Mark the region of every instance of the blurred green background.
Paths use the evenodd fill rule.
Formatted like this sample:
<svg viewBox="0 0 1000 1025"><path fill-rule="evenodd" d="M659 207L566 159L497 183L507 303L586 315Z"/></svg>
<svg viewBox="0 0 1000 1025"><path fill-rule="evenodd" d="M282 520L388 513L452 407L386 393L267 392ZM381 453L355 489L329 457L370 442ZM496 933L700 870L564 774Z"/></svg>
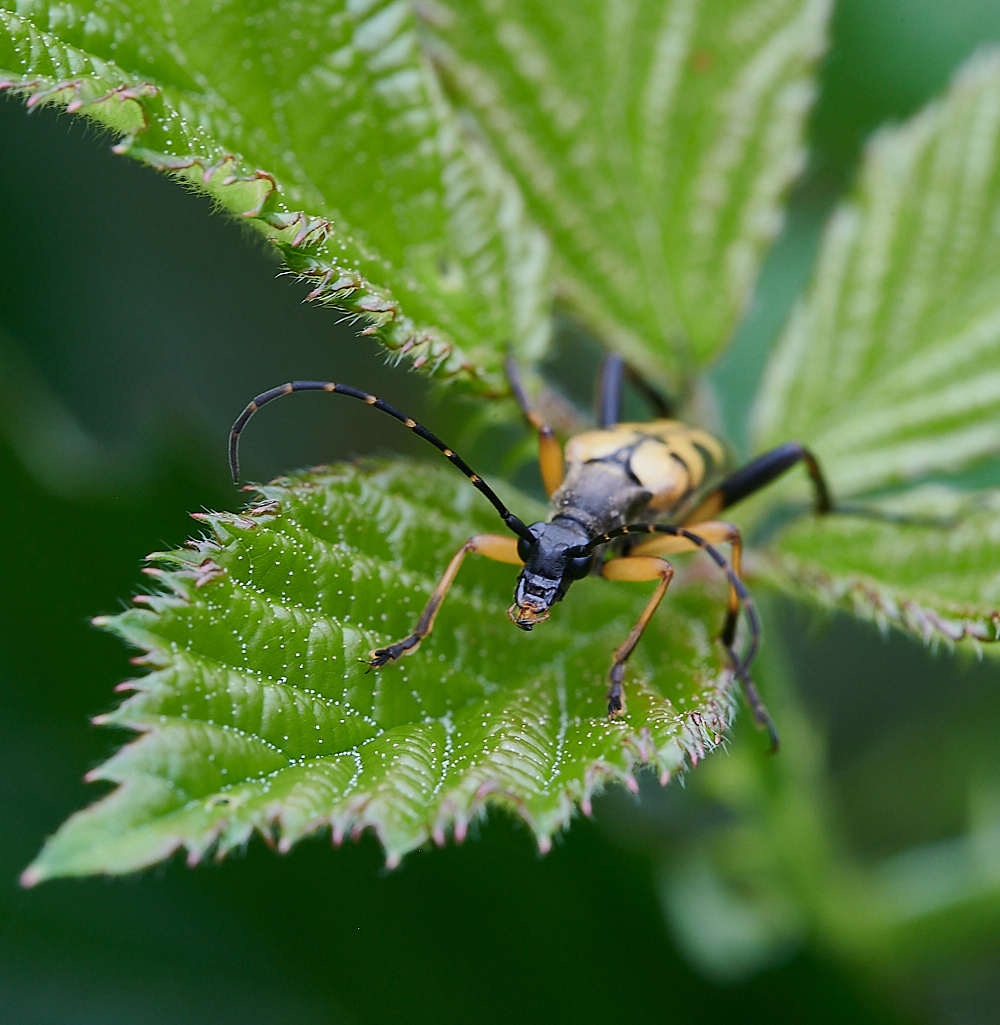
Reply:
<svg viewBox="0 0 1000 1025"><path fill-rule="evenodd" d="M610 792L542 859L526 831L495 815L463 847L415 853L390 875L372 838L337 850L318 838L281 859L254 841L243 857L191 871L179 861L125 880L57 881L23 892L16 877L62 819L100 793L80 778L125 738L88 722L113 701L112 685L130 675L127 650L89 626L89 616L120 608L138 588L140 557L195 533L188 511L241 503L226 477L225 444L229 424L250 395L290 378L332 378L372 390L438 429L478 467L497 468L484 434L467 441L476 411L450 398L435 400L424 379L391 368L330 311L303 305L306 288L279 276L271 255L233 224L210 215L209 204L139 165L111 156L110 142L79 121L0 99L0 441L2 565L0 655L0 806L6 842L0 845L0 1021L14 1023L309 1022L675 1021L1000 1022L1000 907L979 901L945 934L913 941L916 954L881 961L801 922L723 982L678 923L679 866L695 871L724 810L695 773L685 789L644 780L641 800ZM794 688L769 697L787 744L770 774L794 776L812 750L811 795L836 822L834 855L864 865L922 847L941 854L968 829L974 795L1000 795L1000 691L995 663L930 654L911 642L777 603L767 609L770 662L787 657ZM813 161L792 198L790 221L767 263L758 300L714 376L729 432L737 444L762 359L808 274L822 220L850 182L865 137L882 122L907 116L939 91L956 65L985 40L1000 41L1000 7L995 0L840 0L812 127ZM304 396L259 416L244 448L245 477L259 480L291 467L372 452L419 452L409 434L321 396ZM718 774L759 758L760 744L743 715L729 754L714 755Z"/></svg>

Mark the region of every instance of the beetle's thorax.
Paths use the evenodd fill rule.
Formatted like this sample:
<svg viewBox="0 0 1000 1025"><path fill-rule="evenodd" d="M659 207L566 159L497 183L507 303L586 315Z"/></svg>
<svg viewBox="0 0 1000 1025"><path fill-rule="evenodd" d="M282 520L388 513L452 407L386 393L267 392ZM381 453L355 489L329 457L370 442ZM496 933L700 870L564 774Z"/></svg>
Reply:
<svg viewBox="0 0 1000 1025"><path fill-rule="evenodd" d="M709 472L717 469L724 463L725 453L718 441L706 433L676 421L661 420L643 424L621 424L606 430L585 432L569 440L565 450L567 467L563 484L551 498L552 522L573 523L592 536L644 518L650 513L657 518L676 510L701 486Z"/></svg>
<svg viewBox="0 0 1000 1025"><path fill-rule="evenodd" d="M644 517L670 515L695 493L710 467L718 467L725 457L722 447L713 437L675 421L660 420L647 424L621 424L609 430L587 432L570 439L565 449L567 467L564 482L551 498L550 521L530 526L534 542L521 557L526 561L516 585L515 600L507 612L514 623L526 631L548 618L551 606L562 599L571 583L587 573L593 565L593 556L574 556L590 539Z"/></svg>
<svg viewBox="0 0 1000 1025"><path fill-rule="evenodd" d="M575 462L570 464L563 484L551 499L551 521L576 529L589 538L638 519L653 497L650 491L641 486L623 463L603 460L586 463Z"/></svg>

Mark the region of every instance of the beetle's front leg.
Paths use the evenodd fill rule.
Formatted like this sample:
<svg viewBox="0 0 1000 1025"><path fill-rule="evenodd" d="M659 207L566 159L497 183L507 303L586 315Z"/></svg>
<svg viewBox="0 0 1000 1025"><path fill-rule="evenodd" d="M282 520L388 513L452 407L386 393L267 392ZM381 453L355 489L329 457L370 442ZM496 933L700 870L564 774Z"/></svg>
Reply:
<svg viewBox="0 0 1000 1025"><path fill-rule="evenodd" d="M604 563L601 572L605 579L628 581L646 581L659 578L659 583L641 615L625 640L615 651L611 668L608 675L609 687L607 694L608 704L608 717L615 718L624 714L625 705L622 681L624 677L625 665L667 589L674 574L674 567L662 558L629 556L610 560Z"/></svg>
<svg viewBox="0 0 1000 1025"><path fill-rule="evenodd" d="M499 535L484 534L474 536L467 541L453 557L424 608L412 633L401 640L372 652L367 664L372 668L379 668L416 650L422 640L431 632L437 612L456 576L466 555L471 552L481 554L493 560L521 566L522 562L517 553L517 539Z"/></svg>

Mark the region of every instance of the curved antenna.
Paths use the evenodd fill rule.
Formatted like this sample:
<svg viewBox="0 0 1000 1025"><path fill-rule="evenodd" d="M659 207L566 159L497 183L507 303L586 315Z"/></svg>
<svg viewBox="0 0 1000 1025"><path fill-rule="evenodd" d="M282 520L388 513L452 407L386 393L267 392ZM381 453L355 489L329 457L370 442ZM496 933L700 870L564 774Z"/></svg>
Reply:
<svg viewBox="0 0 1000 1025"><path fill-rule="evenodd" d="M234 484L239 480L238 448L240 435L251 417L262 406L279 397L298 391L316 391L333 392L357 399L388 414L441 451L471 482L491 503L509 528L530 543L535 543L535 539L526 525L520 519L510 512L490 487L451 449L432 433L417 422L375 396L342 384L316 381L293 381L266 391L255 397L246 407L235 422L231 431L229 446L229 458Z"/></svg>
<svg viewBox="0 0 1000 1025"><path fill-rule="evenodd" d="M599 546L621 536L643 533L661 533L685 538L704 550L723 571L736 594L747 617L751 631L751 643L745 658L741 661L737 656L732 645L733 638L725 631L722 640L733 662L734 671L744 686L756 692L748 673L748 668L758 650L760 637L760 624L754 604L744 584L725 557L713 546L698 535L683 527L657 524L630 524L592 538L585 544L572 549L568 554L589 555Z"/></svg>

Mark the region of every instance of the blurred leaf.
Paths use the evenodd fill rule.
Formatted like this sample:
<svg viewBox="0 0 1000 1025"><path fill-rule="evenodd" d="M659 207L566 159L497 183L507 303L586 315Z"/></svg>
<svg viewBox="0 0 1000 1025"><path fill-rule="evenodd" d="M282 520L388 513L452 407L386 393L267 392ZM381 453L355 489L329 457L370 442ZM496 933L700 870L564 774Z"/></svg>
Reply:
<svg viewBox="0 0 1000 1025"><path fill-rule="evenodd" d="M208 192L224 210L245 219L277 246L290 270L315 284L314 296L362 320L392 352L408 352L414 363L490 387L504 387L499 372L502 345L512 341L525 362L539 358L546 344L549 295L546 240L525 218L518 190L483 146L464 136L418 45L413 15L406 0L193 4L144 1L64 5L6 0L0 8L0 86L27 95L29 105L48 103L85 114L123 138L116 149L170 173L189 187Z"/></svg>
<svg viewBox="0 0 1000 1025"><path fill-rule="evenodd" d="M215 533L188 550L156 556L165 593L141 597L150 610L130 610L102 622L143 651L153 673L123 686L136 692L101 721L143 733L88 777L122 785L64 825L24 876L27 883L58 875L133 871L185 846L194 861L213 848L221 855L258 831L284 850L305 834L330 825L336 838L374 828L391 864L432 836L441 844L448 829L461 840L470 821L490 804L509 810L527 822L544 851L581 802L612 779L633 784L637 764L652 764L664 780L718 744L732 714L731 677L712 638L721 626L724 592L693 585L674 589L630 661L627 719L610 723L605 716L605 678L611 655L643 609L649 590L590 578L580 581L550 621L529 635L513 628L504 613L515 578L514 568L470 556L437 619L436 629L417 652L375 674L357 662L377 646L406 635L452 553L474 532L496 529L498 520L463 479L449 470L400 462L378 470L338 466L260 488L264 501L242 514L203 514Z"/></svg>
<svg viewBox="0 0 1000 1025"><path fill-rule="evenodd" d="M957 76L947 95L903 126L884 130L870 145L856 194L836 212L827 230L810 294L798 307L772 359L755 406L755 448L760 449L792 439L807 443L820 459L838 502L854 493L881 488L943 470L953 471L1000 448L1000 305L996 286L1000 265L1000 51L974 56ZM928 640L971 638L993 642L1000 634L1000 565L995 556L1000 528L997 492L978 495L932 488L901 495L877 506L900 523L841 515L804 520L782 532L774 546L777 560L759 567L785 586L884 624L893 623ZM804 473L756 501L756 514L779 497L802 493Z"/></svg>
<svg viewBox="0 0 1000 1025"><path fill-rule="evenodd" d="M899 517L901 522L847 514L801 518L780 532L773 554L758 553L753 572L807 598L876 622L883 627L892 623L929 641L957 641L965 637L987 642L1000 640L1000 490L972 493L940 485L926 485L878 503L877 512L889 517Z"/></svg>
<svg viewBox="0 0 1000 1025"><path fill-rule="evenodd" d="M52 494L71 499L102 492L113 486L117 497L146 483L136 444L105 446L83 426L7 333L0 326L0 388L9 398L0 407L0 434L17 454L22 464L32 477Z"/></svg>
<svg viewBox="0 0 1000 1025"><path fill-rule="evenodd" d="M809 444L819 456L839 497L919 478L937 470L952 471L1000 448L1000 297L996 285L1000 271L1000 52L991 49L969 60L945 97L902 126L883 130L868 147L859 183L851 199L836 212L827 230L810 294L798 307L772 359L754 409L754 442L758 450L793 439Z"/></svg>
<svg viewBox="0 0 1000 1025"><path fill-rule="evenodd" d="M847 845L831 780L824 741L789 682L779 647L771 643L763 651L755 672L784 733L781 757L769 758L754 744L735 743L728 758L713 758L692 778L692 790L715 805L716 815L702 815L703 828L665 852L660 893L665 913L684 953L707 976L730 982L788 958L808 939L883 983L901 970L941 965L947 958L993 950L1000 907L1000 796L994 788L970 790L966 832L941 842L918 844L882 860L860 859Z"/></svg>
<svg viewBox="0 0 1000 1025"><path fill-rule="evenodd" d="M612 5L594 2L556 5L531 0L423 7L435 36L430 48L456 101L465 103L524 192L532 215L550 232L557 258L557 292L602 337L658 384L676 387L684 371L709 361L726 341L747 302L765 250L781 224L781 196L802 165L802 126L813 96L812 69L824 46L828 0L769 0L765 3L727 0L640 0Z"/></svg>
<svg viewBox="0 0 1000 1025"><path fill-rule="evenodd" d="M833 855L826 795L825 749L786 677L782 647L772 637L755 663L755 677L782 731L782 747L779 757L766 756L758 744L747 743L746 722L739 724L727 758L713 758L692 778L691 796L710 802L716 813L699 817L699 826L663 853L659 895L665 916L683 953L707 977L730 983L787 960L796 953L826 909L825 900L841 894L843 861Z"/></svg>
<svg viewBox="0 0 1000 1025"><path fill-rule="evenodd" d="M761 857L759 832L745 826L741 829L731 828L726 838L736 853L735 864L727 864L723 872L695 845L685 855L664 861L659 881L661 902L677 943L689 962L705 977L721 983L734 983L787 960L801 948L804 935L801 913L787 893L787 881L776 870L771 850L766 851L767 857Z"/></svg>

